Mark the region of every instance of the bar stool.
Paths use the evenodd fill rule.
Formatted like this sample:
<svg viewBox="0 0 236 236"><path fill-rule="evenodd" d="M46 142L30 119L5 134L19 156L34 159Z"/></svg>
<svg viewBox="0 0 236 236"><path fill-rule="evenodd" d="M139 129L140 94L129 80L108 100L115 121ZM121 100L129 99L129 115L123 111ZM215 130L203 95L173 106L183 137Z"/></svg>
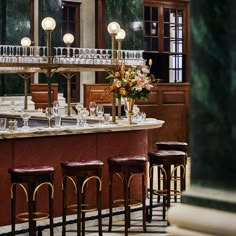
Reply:
<svg viewBox="0 0 236 236"><path fill-rule="evenodd" d="M156 142L156 146L157 150L171 150L182 151L186 153L186 162L184 166L185 166L186 169L187 159L188 143L184 142L172 141L164 141L160 142ZM177 174L177 169L176 167L173 178L172 179L174 182L174 189L177 190L177 181L181 179L180 178ZM184 175L183 188L182 190L184 191L186 188L186 175ZM160 170L158 167L158 188L160 188ZM177 193L174 197L175 202L177 202ZM158 202L160 202L160 196L158 196Z"/></svg>
<svg viewBox="0 0 236 236"><path fill-rule="evenodd" d="M170 205L170 201L171 195L181 194L176 190L171 188L171 180L173 176L176 169L176 168L180 167L181 169L180 179L181 191L182 191L184 187L185 175L186 153L181 151L169 150L155 150L157 151L150 152L148 153L149 161L150 194L150 209L149 213L148 220L150 223L152 221L153 199L153 195L155 194L163 197L163 220L165 220L166 211L166 207L168 208ZM153 169L156 165L160 170L163 176L162 180L163 182L163 188L161 189L159 188L156 190L153 189ZM171 169L172 167L175 167L171 170Z"/></svg>
<svg viewBox="0 0 236 236"><path fill-rule="evenodd" d="M66 218L67 210L73 212L77 212L77 236L81 235L81 221L82 223L82 235L85 236L85 212L89 212L97 210L98 212L98 222L99 236L102 236L102 228L101 205L101 199L102 179L101 181L102 174L102 170L104 163L98 160L83 160L79 161L65 161L61 163L62 173L62 200L63 204L62 225L62 235L64 236L66 232ZM86 189L89 181L95 179L96 181L96 206L92 206L85 203ZM67 205L67 179L71 181L75 189L75 193L77 194L77 204L71 205Z"/></svg>
<svg viewBox="0 0 236 236"><path fill-rule="evenodd" d="M112 218L113 214L112 210L113 206L124 206L125 212L125 236L129 235L128 234L128 229L130 226L130 207L135 206L142 205L143 229L144 232L146 232L146 166L147 162L145 157L137 156L117 156L108 158L109 174L109 226L108 231L111 232L112 224ZM131 185L133 177L137 174L142 174L142 181L141 185L142 191L142 200L131 199ZM113 176L114 174L118 176L121 180L123 185L123 199L117 199L113 200Z"/></svg>
<svg viewBox="0 0 236 236"><path fill-rule="evenodd" d="M19 167L10 168L8 171L11 177L11 212L12 230L12 234L15 235L15 229L16 219L24 222L29 221L29 236L36 235L36 221L39 220L49 219L50 227L50 235L53 236L53 201L54 189L53 185L54 173L54 168L50 166L23 166ZM48 191L49 211L48 213L40 212L36 211L36 197L38 192L44 184L48 186ZM23 191L25 195L26 199L28 203L28 212L20 213L16 215L16 194L18 185Z"/></svg>

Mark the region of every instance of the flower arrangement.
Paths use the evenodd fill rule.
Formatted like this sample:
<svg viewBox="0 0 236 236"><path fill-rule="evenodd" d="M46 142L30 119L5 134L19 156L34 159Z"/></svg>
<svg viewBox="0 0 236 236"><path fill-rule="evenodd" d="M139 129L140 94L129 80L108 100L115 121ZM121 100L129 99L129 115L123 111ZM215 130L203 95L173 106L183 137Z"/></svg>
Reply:
<svg viewBox="0 0 236 236"><path fill-rule="evenodd" d="M125 97L135 99L147 99L155 81L154 75L150 75L151 60L149 60L149 67L147 66L133 66L129 67L126 69L124 63L106 77L108 78L106 79L110 79L110 92L115 92L116 96L116 97L120 98L121 97Z"/></svg>

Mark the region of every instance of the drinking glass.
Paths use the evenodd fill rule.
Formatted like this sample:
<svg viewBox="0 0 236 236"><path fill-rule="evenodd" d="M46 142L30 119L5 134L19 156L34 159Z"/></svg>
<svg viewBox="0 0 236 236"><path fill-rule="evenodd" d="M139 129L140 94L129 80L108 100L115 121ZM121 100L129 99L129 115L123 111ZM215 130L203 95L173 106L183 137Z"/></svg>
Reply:
<svg viewBox="0 0 236 236"><path fill-rule="evenodd" d="M82 125L85 126L87 125L87 118L89 115L89 111L85 108L84 107L81 111L81 115L83 123L82 121Z"/></svg>
<svg viewBox="0 0 236 236"><path fill-rule="evenodd" d="M45 110L45 114L48 120L48 127L51 128L51 120L53 116L53 108L51 107L47 107Z"/></svg>
<svg viewBox="0 0 236 236"><path fill-rule="evenodd" d="M0 131L4 131L6 128L7 118L0 118Z"/></svg>
<svg viewBox="0 0 236 236"><path fill-rule="evenodd" d="M87 117L89 116L89 112L86 108L82 108L78 114L77 119L77 126L86 126L87 124Z"/></svg>
<svg viewBox="0 0 236 236"><path fill-rule="evenodd" d="M77 111L77 115L79 115L82 109L84 108L82 104L80 103L78 103L78 105L77 103L75 107Z"/></svg>
<svg viewBox="0 0 236 236"><path fill-rule="evenodd" d="M99 121L99 125L103 124L102 123L102 120L104 112L104 106L102 104L98 104L96 108L96 113L98 117Z"/></svg>
<svg viewBox="0 0 236 236"><path fill-rule="evenodd" d="M97 104L95 102L91 101L89 104L90 114L91 117L95 117L96 115L96 108Z"/></svg>
<svg viewBox="0 0 236 236"><path fill-rule="evenodd" d="M110 123L110 113L105 113L104 116L104 124L107 125Z"/></svg>
<svg viewBox="0 0 236 236"><path fill-rule="evenodd" d="M59 102L58 101L54 101L53 104L53 115L56 116L58 115L59 109Z"/></svg>
<svg viewBox="0 0 236 236"><path fill-rule="evenodd" d="M10 110L13 114L15 111L16 104L15 101L11 101L10 106Z"/></svg>
<svg viewBox="0 0 236 236"><path fill-rule="evenodd" d="M23 120L23 125L22 129L29 129L30 128L28 124L28 122L31 116L30 112L29 112L26 110L22 110L21 113L21 117Z"/></svg>

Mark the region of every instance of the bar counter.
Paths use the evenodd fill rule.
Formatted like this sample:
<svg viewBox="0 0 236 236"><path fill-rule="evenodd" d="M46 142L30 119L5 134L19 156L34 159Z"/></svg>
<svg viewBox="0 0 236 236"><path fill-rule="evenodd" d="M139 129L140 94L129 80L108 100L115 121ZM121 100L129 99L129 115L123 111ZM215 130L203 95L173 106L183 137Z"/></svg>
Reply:
<svg viewBox="0 0 236 236"><path fill-rule="evenodd" d="M62 212L61 173L60 165L61 161L68 160L98 159L104 162L102 193L102 209L108 208L108 177L107 158L111 156L120 155L138 155L147 156L148 148L148 130L161 128L165 121L149 118L145 121L129 125L126 120L118 120L116 124L112 124L99 126L99 123L89 123L87 127L78 127L75 125L64 125L60 128L48 128L44 126L33 127L28 130L17 129L16 131L0 131L0 200L1 204L0 211L0 225L10 225L11 202L10 193L10 177L8 173L8 168L16 166L29 165L50 165L55 168L54 193L54 217L60 216ZM25 197L20 189L17 193L17 213L27 210L27 205L25 201ZM39 204L40 211L47 211L47 194L39 194L37 195ZM140 194L140 189L133 189L134 196ZM119 195L121 191L117 190L116 194ZM72 195L67 201L72 201ZM121 186L117 188L122 190ZM2 118L5 115L1 114Z"/></svg>

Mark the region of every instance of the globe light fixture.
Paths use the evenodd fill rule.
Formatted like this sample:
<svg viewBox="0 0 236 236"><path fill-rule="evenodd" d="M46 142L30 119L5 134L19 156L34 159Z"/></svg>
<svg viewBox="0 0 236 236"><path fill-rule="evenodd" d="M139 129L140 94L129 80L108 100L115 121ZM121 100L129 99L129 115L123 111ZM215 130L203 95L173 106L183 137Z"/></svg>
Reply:
<svg viewBox="0 0 236 236"><path fill-rule="evenodd" d="M107 27L107 29L110 35L111 34L115 34L115 36L118 32L120 28L120 25L116 22L110 22Z"/></svg>
<svg viewBox="0 0 236 236"><path fill-rule="evenodd" d="M23 37L21 40L21 44L23 48L23 56L27 56L27 46L28 48L31 44L31 42L30 38L26 37Z"/></svg>
<svg viewBox="0 0 236 236"><path fill-rule="evenodd" d="M43 19L41 24L43 29L46 31L53 31L55 29L56 25L56 23L54 19L50 17L47 17Z"/></svg>
<svg viewBox="0 0 236 236"><path fill-rule="evenodd" d="M111 50L112 48L112 57L114 63L115 55L115 37L120 29L120 25L116 22L110 22L107 27L107 29L110 35L111 35L112 41Z"/></svg>
<svg viewBox="0 0 236 236"><path fill-rule="evenodd" d="M74 41L74 37L71 33L67 33L63 36L63 40L64 42L67 46L67 57L71 56L70 55L70 46Z"/></svg>
<svg viewBox="0 0 236 236"><path fill-rule="evenodd" d="M123 40L125 38L126 34L126 32L122 29L120 28L116 36L115 35L116 40Z"/></svg>
<svg viewBox="0 0 236 236"><path fill-rule="evenodd" d="M21 39L21 43L22 47L29 47L31 45L31 41L30 38L26 37L24 37Z"/></svg>
<svg viewBox="0 0 236 236"><path fill-rule="evenodd" d="M122 42L122 41L125 37L126 36L126 32L122 29L120 28L118 32L115 37L116 41L117 39L118 45L118 53L117 58L118 60L122 59L121 56Z"/></svg>
<svg viewBox="0 0 236 236"><path fill-rule="evenodd" d="M74 37L71 33L67 33L63 36L63 40L66 45L69 45L67 44L71 45L74 41Z"/></svg>

